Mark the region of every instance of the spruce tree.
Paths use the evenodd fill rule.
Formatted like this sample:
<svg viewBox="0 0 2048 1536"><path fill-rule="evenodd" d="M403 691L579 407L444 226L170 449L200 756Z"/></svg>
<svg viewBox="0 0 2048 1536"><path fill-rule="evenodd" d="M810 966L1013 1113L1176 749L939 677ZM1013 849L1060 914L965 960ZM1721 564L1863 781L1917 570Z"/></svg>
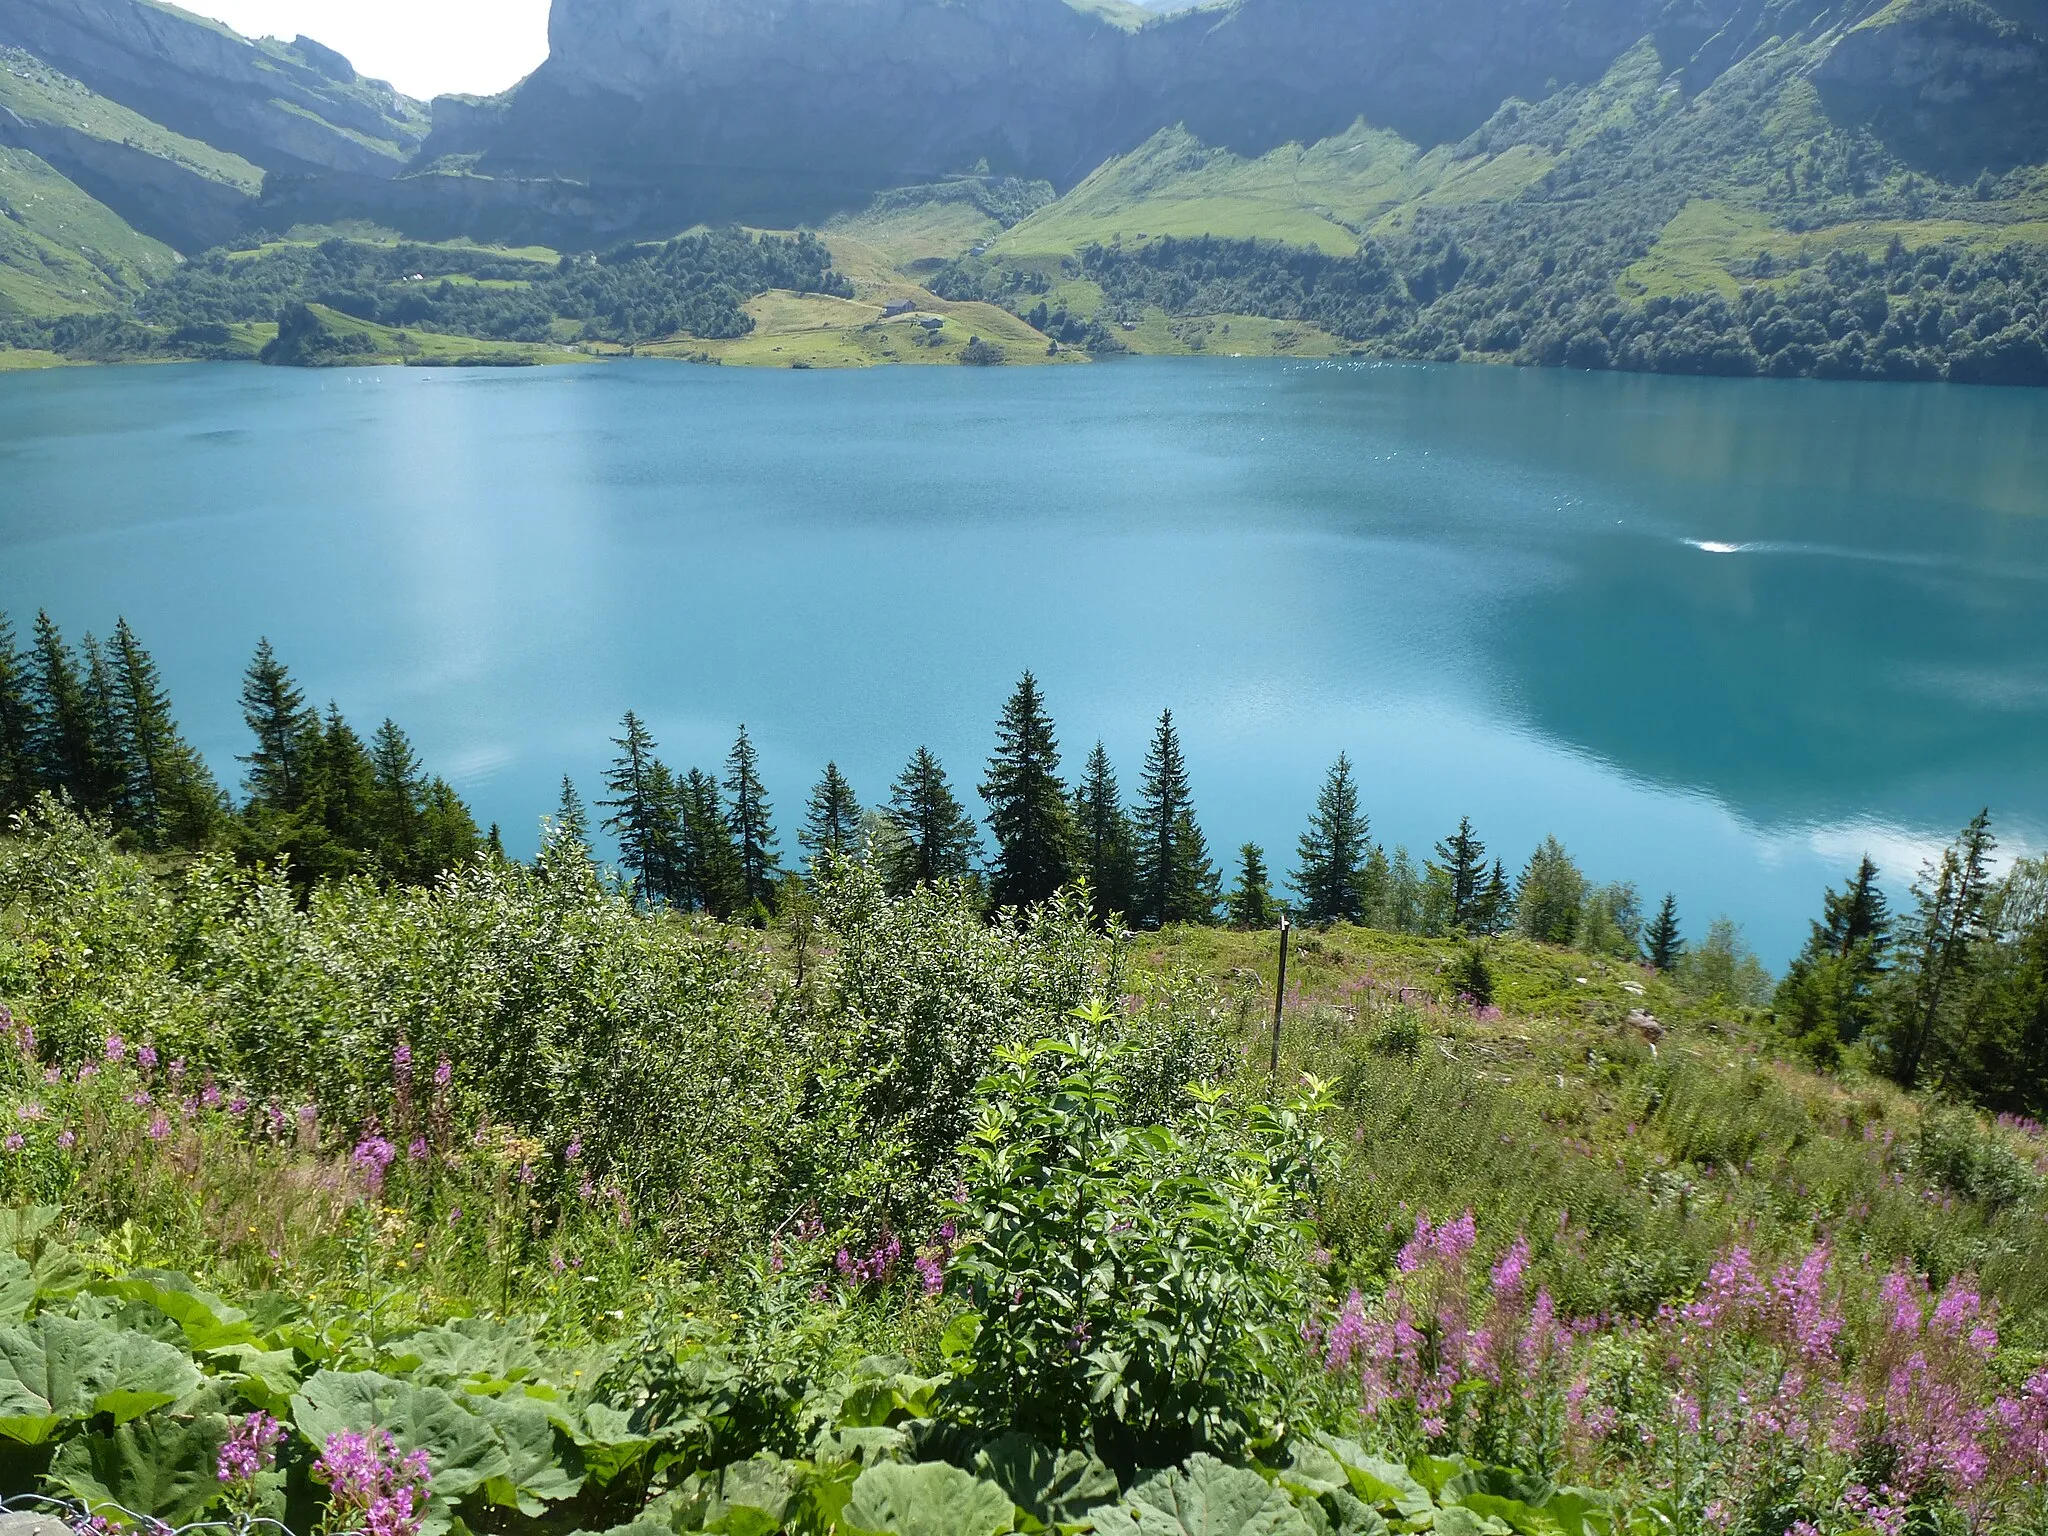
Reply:
<svg viewBox="0 0 2048 1536"><path fill-rule="evenodd" d="M1058 774L1059 753L1053 724L1033 674L1026 670L1007 703L997 729L997 743L979 791L990 811L988 824L996 846L989 872L990 900L996 907L1024 907L1047 900L1074 877L1073 828L1063 783Z"/></svg>
<svg viewBox="0 0 2048 1536"><path fill-rule="evenodd" d="M184 739L173 718L169 698L155 664L123 618L116 623L112 657L117 712L131 822L146 848L199 847L214 834L223 816L221 791L198 753Z"/></svg>
<svg viewBox="0 0 2048 1536"><path fill-rule="evenodd" d="M562 779L558 806L553 819L553 834L557 837L573 841L587 852L590 846L590 831L587 811L571 777L565 774Z"/></svg>
<svg viewBox="0 0 2048 1536"><path fill-rule="evenodd" d="M1485 845L1475 836L1469 817L1464 817L1452 836L1436 845L1437 866L1447 880L1450 900L1448 916L1451 926L1469 932L1480 930L1481 902L1487 870Z"/></svg>
<svg viewBox="0 0 2048 1536"><path fill-rule="evenodd" d="M68 796L76 804L90 807L101 777L90 700L75 657L46 611L38 613L30 661L28 694L31 708L30 749L40 787Z"/></svg>
<svg viewBox="0 0 2048 1536"><path fill-rule="evenodd" d="M1298 915L1310 923L1357 922L1363 917L1360 883L1369 846L1369 822L1359 807L1359 797L1348 756L1341 753L1328 772L1306 830L1299 838L1296 869L1288 882L1299 898Z"/></svg>
<svg viewBox="0 0 2048 1536"><path fill-rule="evenodd" d="M859 845L862 820L861 809L850 784L834 762L828 762L822 778L809 797L805 820L798 837L799 845L814 867L829 858L855 853Z"/></svg>
<svg viewBox="0 0 2048 1536"><path fill-rule="evenodd" d="M1383 846L1374 842L1369 846L1357 880L1362 924L1392 932L1393 869Z"/></svg>
<svg viewBox="0 0 2048 1536"><path fill-rule="evenodd" d="M758 756L743 724L726 763L724 787L728 800L732 836L738 854L740 873L746 901L770 911L781 871L775 849L777 839L772 827L772 811L759 775Z"/></svg>
<svg viewBox="0 0 2048 1536"><path fill-rule="evenodd" d="M1132 827L1122 805L1118 783L1103 744L1099 740L1091 751L1075 793L1073 810L1077 872L1087 880L1092 908L1098 918L1129 912L1133 907L1135 872Z"/></svg>
<svg viewBox="0 0 2048 1536"><path fill-rule="evenodd" d="M124 748L112 673L103 647L89 632L81 642L85 696L91 739L92 779L79 798L87 808L106 815L116 827L128 830L134 827L129 780L130 763Z"/></svg>
<svg viewBox="0 0 2048 1536"><path fill-rule="evenodd" d="M1890 938L1891 918L1887 899L1878 885L1879 871L1867 854L1840 894L1831 889L1824 896L1824 918L1814 929L1811 944L1846 960L1861 946L1867 946L1872 954L1881 954Z"/></svg>
<svg viewBox="0 0 2048 1536"><path fill-rule="evenodd" d="M379 779L378 766L356 731L348 724L335 703L330 702L317 759L318 798L322 822L330 834L347 848L375 856L383 837L386 789ZM405 756L411 757L409 745L404 747ZM385 726L396 732L388 720Z"/></svg>
<svg viewBox="0 0 2048 1536"><path fill-rule="evenodd" d="M898 837L886 851L882 860L885 883L892 894L900 896L918 885L968 878L980 847L976 825L955 796L938 758L921 745L892 787L888 817Z"/></svg>
<svg viewBox="0 0 2048 1536"><path fill-rule="evenodd" d="M1986 937L1985 906L1990 892L1989 858L1995 847L1987 811L1981 811L1934 863L1927 866L1913 889L1917 907L1910 938L1910 989L1897 1012L1888 1038L1888 1066L1895 1080L1908 1090L1917 1086L1926 1068L1960 1043L1946 1038L1952 1031L1951 1015L1963 997L1975 947Z"/></svg>
<svg viewBox="0 0 2048 1536"><path fill-rule="evenodd" d="M1239 870L1236 882L1226 900L1228 926L1243 930L1256 930L1272 926L1277 921L1278 913L1271 895L1269 878L1262 849L1255 843L1241 844Z"/></svg>
<svg viewBox="0 0 2048 1536"><path fill-rule="evenodd" d="M612 812L602 825L618 839L621 866L637 880L642 899L654 904L670 894L663 888L663 809L659 799L660 782L653 776L658 764L656 744L635 712L628 710L622 721L622 736L612 739L619 752L604 780L612 798L598 800L598 807Z"/></svg>
<svg viewBox="0 0 2048 1536"><path fill-rule="evenodd" d="M372 771L371 795L366 825L368 846L390 879L409 882L419 878L425 834L427 784L421 764L406 734L387 717L373 736L370 751Z"/></svg>
<svg viewBox="0 0 2048 1536"><path fill-rule="evenodd" d="M1172 923L1211 923L1221 892L1193 811L1185 762L1169 710L1163 711L1143 767L1142 798L1136 816L1136 897L1132 915L1153 928Z"/></svg>
<svg viewBox="0 0 2048 1536"><path fill-rule="evenodd" d="M470 809L446 781L435 776L427 785L423 799L421 840L415 852L413 882L425 884L474 860L484 841Z"/></svg>
<svg viewBox="0 0 2048 1536"><path fill-rule="evenodd" d="M678 788L676 817L679 855L677 882L681 902L699 907L720 919L729 918L748 903L738 852L716 778L700 769L690 769Z"/></svg>
<svg viewBox="0 0 2048 1536"><path fill-rule="evenodd" d="M311 788L310 756L320 728L318 715L307 709L303 696L266 638L262 638L245 676L241 697L244 718L257 743L254 751L238 759L248 767L244 783L252 806L276 812L294 812L304 807Z"/></svg>
<svg viewBox="0 0 2048 1536"><path fill-rule="evenodd" d="M1684 948L1677 916L1675 894L1667 893L1645 935L1644 944L1647 959L1652 968L1662 973L1674 972L1683 956Z"/></svg>
<svg viewBox="0 0 2048 1536"><path fill-rule="evenodd" d="M0 612L0 828L4 828L5 818L29 805L39 786L32 746L33 713L31 708L29 659L18 650L16 633L6 615Z"/></svg>
<svg viewBox="0 0 2048 1536"><path fill-rule="evenodd" d="M1505 873L1504 865L1497 857L1478 897L1476 916L1476 931L1489 935L1502 935L1513 925L1517 906L1514 890Z"/></svg>

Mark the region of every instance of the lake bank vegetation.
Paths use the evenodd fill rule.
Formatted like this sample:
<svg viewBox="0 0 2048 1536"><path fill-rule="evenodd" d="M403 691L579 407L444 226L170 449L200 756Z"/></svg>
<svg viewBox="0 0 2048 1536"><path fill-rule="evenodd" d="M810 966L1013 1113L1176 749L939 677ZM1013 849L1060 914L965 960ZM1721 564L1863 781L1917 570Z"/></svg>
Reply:
<svg viewBox="0 0 2048 1536"><path fill-rule="evenodd" d="M2039 1061L2044 871L2026 860L1994 873L1988 823L1973 823L1893 911L1867 863L1827 899L1807 951L1775 986L1725 922L1686 942L1675 902L1590 883L1554 839L1514 872L1462 821L1421 863L1373 843L1351 763L1333 764L1286 879L1299 932L1276 1046L1272 881L1259 848L1215 871L1171 715L1163 716L1128 804L1100 747L1069 783L1047 700L1028 675L1004 705L974 813L924 749L876 807L828 765L783 852L747 733L718 770L671 770L634 715L590 808L569 784L535 861L514 862L479 834L409 843L393 834L438 782L340 749L266 646L244 688L254 745L234 804L184 747L127 628L71 664L83 703L69 707L53 625L0 678L12 827L1 839L0 1477L82 1502L112 1524L269 1516L303 1532L1031 1531L1579 1533L2029 1531L2048 1518L2048 1280ZM136 780L161 781L178 817L139 818ZM334 832L351 781L375 835ZM618 838L617 874L593 855L594 817ZM60 783L96 736L100 778Z"/></svg>

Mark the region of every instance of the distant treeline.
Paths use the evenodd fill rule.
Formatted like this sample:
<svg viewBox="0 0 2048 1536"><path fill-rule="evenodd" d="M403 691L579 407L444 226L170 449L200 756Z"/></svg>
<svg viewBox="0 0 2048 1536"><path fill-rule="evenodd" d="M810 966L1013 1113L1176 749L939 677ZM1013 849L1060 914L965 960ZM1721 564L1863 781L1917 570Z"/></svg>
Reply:
<svg viewBox="0 0 2048 1536"><path fill-rule="evenodd" d="M706 339L741 337L754 327L743 303L772 288L850 296L852 290L822 242L807 233L787 238L727 229L543 263L460 247L414 244L386 246L348 240L212 252L182 266L138 300L133 316L91 315L0 322L0 342L110 360L153 353L200 356L225 355L233 324L273 321L305 304L320 304L360 320L447 334L526 342L598 340L625 345L682 332Z"/></svg>
<svg viewBox="0 0 2048 1536"><path fill-rule="evenodd" d="M1398 244L1369 239L1354 255L1338 256L1280 242L1166 238L1137 245L1087 248L1067 268L1102 288L1104 312L1083 320L1048 299L1049 279L1011 265L974 260L955 263L932 284L944 296L998 302L1063 340L1085 345L1109 339L1101 318L1135 318L1153 306L1175 316L1250 314L1313 324L1373 355L1444 360L1491 356L1530 365L1688 374L2048 385L2048 251L2022 244L1985 252L1955 242L1910 249L1896 238L1881 256L1837 250L1809 266L1784 267L1760 255L1737 297L1705 292L1633 302L1615 291L1615 272L1532 242L1517 251L1470 244L1446 230L1427 231Z"/></svg>
<svg viewBox="0 0 2048 1536"><path fill-rule="evenodd" d="M360 873L405 883L423 883L473 857L485 843L468 809L444 780L425 774L406 734L387 718L366 742L331 703L324 715L312 708L266 640L260 644L244 679L241 703L252 738L240 804L232 801L179 729L157 666L123 619L107 644L87 634L75 650L43 612L23 650L6 615L0 615L0 817L23 810L41 793L56 795L106 821L133 845L152 852L217 848L262 863L286 860L304 882Z"/></svg>
<svg viewBox="0 0 2048 1536"><path fill-rule="evenodd" d="M1486 945L1505 934L1680 973L1694 995L1772 1012L1784 1035L1823 1067L1857 1048L1908 1088L1933 1081L1999 1109L2048 1114L2048 858L2022 859L1996 876L1988 813L1918 874L1910 913L1895 918L1868 858L1825 903L1807 944L1777 987L1725 918L1688 946L1670 893L1649 912L1632 883L1593 884L1552 836L1512 874L1465 818L1421 860L1373 840L1352 762L1342 753L1328 769L1285 878L1295 920L1466 939L1451 980L1481 1008L1493 1000ZM941 882L971 890L990 913L1027 908L1081 886L1102 922L1267 927L1282 915L1264 848L1243 844L1227 891L1198 820L1188 764L1170 710L1159 716L1130 802L1099 740L1070 784L1043 691L1027 671L1005 704L978 789L985 816L970 814L936 755L920 745L879 804L864 805L835 762L809 793L795 839L802 870L786 867L757 751L743 725L721 771L671 769L638 714L625 715L598 807L637 897L646 907L758 924L802 922L814 868L837 858L869 861L895 896ZM0 616L0 814L24 810L41 794L59 795L109 822L127 841L152 852L217 848L254 862L288 861L303 885L351 874L416 885L484 855L504 858L496 827L485 837L447 782L424 773L403 731L387 719L366 743L334 706L316 712L265 640L244 675L241 705L252 739L237 805L182 736L156 666L123 620L107 645L87 636L75 651L43 613L25 650ZM591 849L590 815L566 776L549 834Z"/></svg>

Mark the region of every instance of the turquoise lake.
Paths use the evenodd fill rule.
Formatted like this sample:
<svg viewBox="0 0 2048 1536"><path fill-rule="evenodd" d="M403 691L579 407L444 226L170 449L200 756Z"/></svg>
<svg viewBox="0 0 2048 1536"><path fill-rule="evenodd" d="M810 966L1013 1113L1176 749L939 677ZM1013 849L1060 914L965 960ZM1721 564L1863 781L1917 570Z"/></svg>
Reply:
<svg viewBox="0 0 2048 1536"><path fill-rule="evenodd" d="M1221 862L1252 838L1284 869L1323 770L1341 748L1358 763L1376 838L1422 853L1465 813L1512 869L1554 831L1593 877L1676 891L1689 934L1726 912L1774 967L1796 947L1822 890L1868 849L1900 889L1929 848L1988 803L2007 851L2048 846L2048 391L1698 380L1433 366L1192 360L1041 369L768 372L650 363L539 370L295 372L205 365L0 375L0 603L22 631L44 605L74 638L127 617L164 668L186 730L229 782L239 777L238 678L259 635L269 635L311 696L371 726L388 713L520 852L569 772L593 799L620 713L638 709L675 766L719 762L742 720L758 740L788 851L805 795L829 756L875 801L920 742L940 753L963 796L978 781L998 708L1022 668L1042 678L1072 767L1099 735L1133 795L1145 741L1163 706L1182 726L1202 823Z"/></svg>

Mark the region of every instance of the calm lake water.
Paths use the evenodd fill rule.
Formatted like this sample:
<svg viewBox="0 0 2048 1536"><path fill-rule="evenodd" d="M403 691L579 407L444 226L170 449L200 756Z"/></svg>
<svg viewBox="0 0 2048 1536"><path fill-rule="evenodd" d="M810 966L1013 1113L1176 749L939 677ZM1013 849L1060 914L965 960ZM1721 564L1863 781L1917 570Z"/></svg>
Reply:
<svg viewBox="0 0 2048 1536"><path fill-rule="evenodd" d="M1197 360L1040 369L774 373L653 363L524 371L303 373L217 365L0 375L0 603L21 627L44 605L74 637L126 615L163 665L188 732L229 780L243 745L236 682L258 635L269 634L311 695L370 725L389 713L519 851L568 771L592 797L621 711L638 709L675 765L718 761L742 720L759 740L788 848L806 790L830 756L875 800L917 744L930 743L963 791L977 781L1002 697L1027 665L1045 683L1071 766L1100 735L1134 792L1145 740L1162 705L1182 724L1202 821L1219 856L1254 838L1284 867L1323 769L1341 748L1359 764L1376 837L1421 852L1466 812L1512 867L1553 830L1594 877L1677 891L1690 930L1726 911L1774 965L1795 948L1820 892L1868 848L1901 884L1929 845L1988 802L2010 848L2048 841L2048 391L1688 380L1495 369Z"/></svg>

